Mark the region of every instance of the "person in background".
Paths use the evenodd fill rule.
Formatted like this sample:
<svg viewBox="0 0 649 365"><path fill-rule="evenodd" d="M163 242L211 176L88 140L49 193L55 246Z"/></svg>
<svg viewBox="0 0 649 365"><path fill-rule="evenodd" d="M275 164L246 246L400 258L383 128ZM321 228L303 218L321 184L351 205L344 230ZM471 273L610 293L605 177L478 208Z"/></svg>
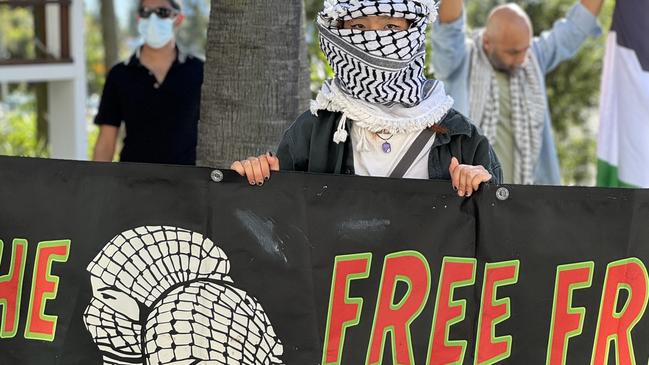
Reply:
<svg viewBox="0 0 649 365"><path fill-rule="evenodd" d="M456 101L455 108L470 117L481 129L494 147L502 165L505 183L560 185L560 170L553 137L544 77L562 62L574 56L588 37L597 36L602 32L596 18L601 11L603 0L582 0L571 8L564 19L557 20L552 29L534 38L531 21L527 14L517 4L504 4L493 9L488 17L485 27L466 37L463 0L441 0L439 20L433 25L432 40L432 64L435 75L447 85L449 93Z"/></svg>
<svg viewBox="0 0 649 365"><path fill-rule="evenodd" d="M282 170L383 177L450 180L460 197L469 197L485 182L500 182L500 165L488 141L469 120L453 109L453 99L447 95L442 82L424 78L426 27L438 16L434 0L384 0L374 1L342 0L326 0L323 11L318 16L321 47L334 71L335 78L325 82L309 111L300 116L286 132L278 147L277 156L269 154L234 162L231 168L247 178L250 185L263 185L273 171Z"/></svg>
<svg viewBox="0 0 649 365"><path fill-rule="evenodd" d="M94 152L93 161L112 161L117 143L119 127L124 122L126 133L119 161L191 165L195 165L201 90L203 79L203 60L182 52L176 45L175 34L184 20L182 4L179 0L140 0L138 12L138 31L144 42L127 61L115 65L108 74L95 122L100 129Z"/></svg>

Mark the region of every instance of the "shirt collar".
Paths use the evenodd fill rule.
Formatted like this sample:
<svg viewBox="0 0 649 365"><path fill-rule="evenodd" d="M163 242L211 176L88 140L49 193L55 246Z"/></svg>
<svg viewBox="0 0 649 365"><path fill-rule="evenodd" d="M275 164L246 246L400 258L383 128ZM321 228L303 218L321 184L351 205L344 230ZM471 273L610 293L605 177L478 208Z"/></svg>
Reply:
<svg viewBox="0 0 649 365"><path fill-rule="evenodd" d="M439 123L441 127L447 129L447 133L438 133L432 148L450 143L452 137L458 135L472 136L472 125L468 120L455 110L451 109L443 120Z"/></svg>
<svg viewBox="0 0 649 365"><path fill-rule="evenodd" d="M137 66L141 65L140 61L141 51L143 46L138 46L135 50L131 57L124 62L125 65L130 66ZM176 57L175 62L182 64L186 62L188 55L182 48L176 45L175 50L176 48Z"/></svg>

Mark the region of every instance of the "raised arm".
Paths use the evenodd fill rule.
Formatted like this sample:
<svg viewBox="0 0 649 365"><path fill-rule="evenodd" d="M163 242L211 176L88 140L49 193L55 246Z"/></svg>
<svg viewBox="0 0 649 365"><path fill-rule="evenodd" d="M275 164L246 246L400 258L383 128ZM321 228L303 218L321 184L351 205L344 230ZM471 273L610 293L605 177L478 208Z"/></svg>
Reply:
<svg viewBox="0 0 649 365"><path fill-rule="evenodd" d="M439 8L439 19L433 24L433 28L431 40L432 50L431 62L435 77L443 81L447 81L461 65L467 54L466 48L465 27L463 16L463 0L441 0Z"/></svg>
<svg viewBox="0 0 649 365"><path fill-rule="evenodd" d="M440 23L444 24L453 22L457 20L462 16L463 8L463 0L441 0L439 7L439 19Z"/></svg>
<svg viewBox="0 0 649 365"><path fill-rule="evenodd" d="M547 73L551 71L562 62L573 57L588 38L601 35L601 28L593 11L598 12L601 7L602 0L583 0L570 9L565 18L557 20L552 29L544 32L538 37L534 38L533 49L543 72ZM588 6L592 6L593 10L589 9Z"/></svg>
<svg viewBox="0 0 649 365"><path fill-rule="evenodd" d="M599 15L602 9L604 0L581 0L581 4L587 9L596 17Z"/></svg>

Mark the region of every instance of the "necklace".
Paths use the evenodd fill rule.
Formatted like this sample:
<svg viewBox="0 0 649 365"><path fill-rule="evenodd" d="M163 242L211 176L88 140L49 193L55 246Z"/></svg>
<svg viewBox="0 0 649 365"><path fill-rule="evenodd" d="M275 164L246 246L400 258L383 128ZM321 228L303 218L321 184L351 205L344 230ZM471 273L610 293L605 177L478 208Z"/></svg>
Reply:
<svg viewBox="0 0 649 365"><path fill-rule="evenodd" d="M385 142L382 145L382 149L384 153L390 153L392 149L390 144L389 141L394 135L392 134L387 138L382 137L380 133L379 132L375 132L376 136Z"/></svg>

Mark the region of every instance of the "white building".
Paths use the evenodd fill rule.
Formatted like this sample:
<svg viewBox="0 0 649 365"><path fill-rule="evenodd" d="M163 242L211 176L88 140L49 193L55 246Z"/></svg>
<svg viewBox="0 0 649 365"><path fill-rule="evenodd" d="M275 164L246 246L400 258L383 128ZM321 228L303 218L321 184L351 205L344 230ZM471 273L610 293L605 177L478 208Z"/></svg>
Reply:
<svg viewBox="0 0 649 365"><path fill-rule="evenodd" d="M30 60L0 60L0 84L19 82L45 82L48 88L48 109L50 152L52 158L87 160L86 88L86 76L84 42L84 7L83 0L2 0L0 6L44 6L46 39L39 41L44 45L49 57Z"/></svg>

